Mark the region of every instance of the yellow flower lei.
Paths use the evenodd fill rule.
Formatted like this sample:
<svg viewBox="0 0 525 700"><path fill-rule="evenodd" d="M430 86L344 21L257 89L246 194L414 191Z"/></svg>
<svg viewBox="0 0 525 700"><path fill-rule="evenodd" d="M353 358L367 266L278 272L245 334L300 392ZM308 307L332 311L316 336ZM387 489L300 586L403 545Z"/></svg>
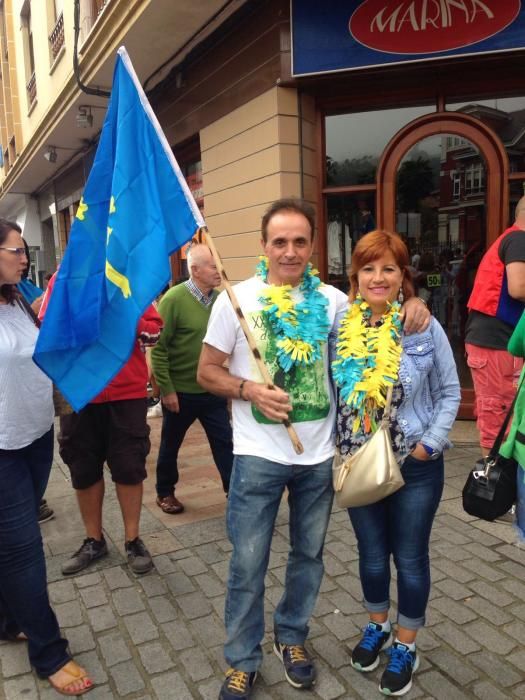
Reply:
<svg viewBox="0 0 525 700"><path fill-rule="evenodd" d="M388 388L397 381L402 348L400 343L401 331L400 306L397 301L390 304L379 325L370 325L371 308L359 295L350 306L340 326L337 344L337 358L332 364L334 380L339 387L342 399L352 408L358 410L353 425L353 431L358 431L361 424L366 434L372 429L373 417L377 409L385 406Z"/></svg>

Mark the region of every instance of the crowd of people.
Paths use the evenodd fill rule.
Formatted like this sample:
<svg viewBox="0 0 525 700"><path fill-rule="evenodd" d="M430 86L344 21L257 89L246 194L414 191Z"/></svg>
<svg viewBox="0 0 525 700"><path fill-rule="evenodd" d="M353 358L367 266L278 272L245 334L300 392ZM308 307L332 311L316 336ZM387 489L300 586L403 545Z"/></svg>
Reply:
<svg viewBox="0 0 525 700"><path fill-rule="evenodd" d="M286 492L289 511L289 547L284 590L273 614L274 652L281 661L286 680L296 689L310 688L316 681L315 662L304 644L324 573L323 547L333 503L333 452L348 460L355 456L381 423L389 394L389 437L405 484L391 495L347 510L357 540L363 603L369 619L348 661L357 672L368 673L379 666L382 651L388 652L379 688L384 695L407 694L420 661L415 639L424 622L430 587L429 540L444 484L444 451L451 446L448 436L459 408L461 388L447 335L416 292L408 249L398 234L380 230L367 231L354 247L349 275L350 295L321 282L310 261L314 247L315 222L313 208L298 198L276 200L264 214L261 225L263 255L253 276L233 287L237 306L226 291L217 292L221 279L209 248L199 242L191 246L188 256L189 279L166 292L157 308L149 307L139 321L133 355L109 385L87 407L60 418L59 453L69 469L86 535L81 547L63 564L63 575L76 574L107 553L102 520L105 462L115 486L124 524L126 554L131 571L139 576L151 570L154 562L140 537L140 515L149 443L146 348L151 346L151 366L162 398L162 434L156 469L157 506L174 517L185 508L174 492L179 479L178 454L188 428L198 419L204 427L227 500L226 525L232 547L225 605L225 656L228 666L218 700L249 698L263 660L264 584L278 509ZM52 463L54 414L51 382L31 360L39 328L17 288L29 262L21 231L15 223L0 220L0 414L0 638L27 644L29 659L37 674L64 695L80 695L94 686L87 672L72 660L48 599L44 553L38 517ZM518 217L500 256L502 279L509 273L508 293L523 305L525 294L512 283L516 263L525 265L522 228ZM523 464L524 395L518 406L507 449ZM391 558L397 570L397 616L391 620ZM515 319L514 352L524 355L524 326ZM525 521L525 482L520 468L519 504ZM303 451L293 444L282 424L293 426ZM274 384L265 383L256 361L264 361ZM489 300L484 307L473 311L489 315ZM525 197L517 211L524 216ZM45 294L53 294L53 278Z"/></svg>

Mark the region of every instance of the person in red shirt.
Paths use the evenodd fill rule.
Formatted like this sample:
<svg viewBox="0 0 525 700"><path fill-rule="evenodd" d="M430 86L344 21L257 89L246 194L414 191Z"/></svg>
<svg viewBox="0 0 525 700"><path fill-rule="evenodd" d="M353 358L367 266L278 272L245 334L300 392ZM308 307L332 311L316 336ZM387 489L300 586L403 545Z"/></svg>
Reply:
<svg viewBox="0 0 525 700"><path fill-rule="evenodd" d="M139 536L139 528L143 491L143 482L147 475L145 464L150 449L149 428L147 421L147 391L148 371L144 349L158 341L162 327L162 319L151 304L138 322L136 340L129 360L115 377L95 399L77 413L61 416L58 439L60 455L70 471L87 537L81 546L61 568L64 575L76 574L109 552L103 533L102 511L105 488L103 466L106 461L114 483L124 523L125 548L129 566L134 574L144 574L151 570L153 564L151 556ZM54 282L54 277L49 283L40 313L45 313Z"/></svg>

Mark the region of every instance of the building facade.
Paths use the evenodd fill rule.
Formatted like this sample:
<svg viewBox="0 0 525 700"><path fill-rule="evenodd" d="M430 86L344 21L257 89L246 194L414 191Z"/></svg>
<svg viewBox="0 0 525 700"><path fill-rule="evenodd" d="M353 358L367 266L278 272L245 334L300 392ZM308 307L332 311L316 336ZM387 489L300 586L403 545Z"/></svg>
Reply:
<svg viewBox="0 0 525 700"><path fill-rule="evenodd" d="M15 196L24 198L25 216L40 224L41 251L53 242L60 257L91 160L104 113L105 97L82 93L73 72L74 22L72 4L80 7L79 72L84 83L108 89L116 48L124 44L199 204L232 281L252 273L259 252L260 216L269 202L281 196L300 195L316 205L318 220L315 259L323 279L345 289L352 248L360 236L378 226L397 231L405 237L419 265L418 282L453 344L464 391L464 411L467 416L471 399L470 375L464 363L463 337L468 295L480 255L513 218L513 208L525 188L525 99L522 76L525 11L520 0L467 0L433 3L424 0L300 1L276 0L206 4L204 11L185 3L109 0L103 5L92 0L63 4L63 31L57 24L61 9L50 2L32 3L3 0L2 69L1 141L4 158L0 213L5 216ZM35 21L51 28L46 46L25 51L37 4L41 13ZM184 255L177 255L172 266L175 280L185 275ZM86 129L76 126L79 113L92 118ZM44 160L50 146L55 146L56 163Z"/></svg>

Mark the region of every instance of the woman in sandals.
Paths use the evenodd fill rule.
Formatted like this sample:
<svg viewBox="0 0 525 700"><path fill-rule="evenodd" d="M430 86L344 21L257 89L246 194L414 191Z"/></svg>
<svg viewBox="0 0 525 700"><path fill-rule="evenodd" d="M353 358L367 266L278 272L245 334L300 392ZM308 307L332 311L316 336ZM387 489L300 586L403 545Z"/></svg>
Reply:
<svg viewBox="0 0 525 700"><path fill-rule="evenodd" d="M14 287L19 282L28 263L21 231L17 224L0 219L0 519L0 640L27 641L30 661L40 678L47 678L53 687L63 695L76 696L91 690L93 685L86 672L72 660L48 598L44 552L37 516L39 504L47 485L53 457L53 426L54 414L51 382L33 362L32 356L38 332L29 310Z"/></svg>
<svg viewBox="0 0 525 700"><path fill-rule="evenodd" d="M403 333L400 305L414 293L409 270L409 258L406 246L398 235L383 231L373 231L362 237L353 251L350 275L351 288L349 309L340 326L333 372L338 391L337 442L342 456L355 453L380 423L389 386L393 386L390 426L392 446L405 483L397 492L373 504L348 509L358 543L360 578L369 619L361 639L352 652L351 664L357 671L370 672L378 666L380 651L391 646L389 659L380 681L380 691L387 695L404 695L412 686L412 675L419 663L415 642L418 630L423 626L430 588L429 539L434 518L442 493L444 481L443 450L451 446L447 436L456 416L460 399L460 389L453 355L446 335L434 317L424 332L408 335ZM398 606L397 627L394 635L389 617L390 599L390 559L392 555L397 569Z"/></svg>

